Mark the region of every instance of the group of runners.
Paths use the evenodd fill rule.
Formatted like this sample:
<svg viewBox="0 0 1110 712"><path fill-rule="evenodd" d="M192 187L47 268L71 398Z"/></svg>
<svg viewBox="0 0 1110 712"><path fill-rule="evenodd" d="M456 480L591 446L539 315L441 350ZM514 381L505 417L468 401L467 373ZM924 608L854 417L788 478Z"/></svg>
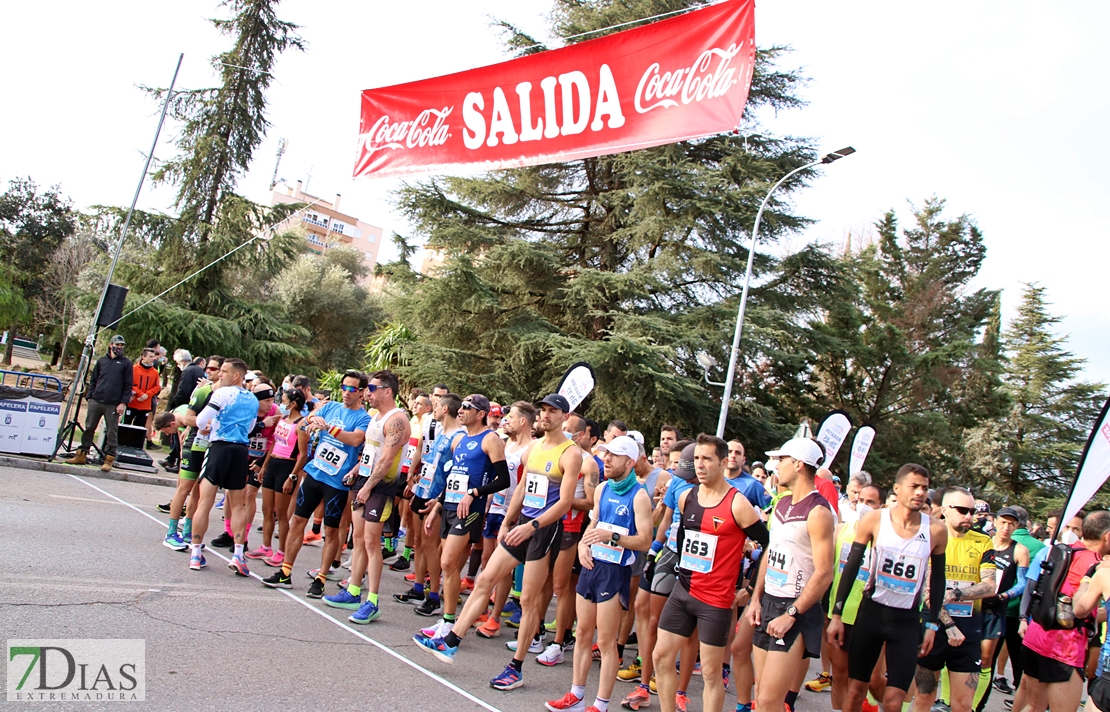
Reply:
<svg viewBox="0 0 1110 712"><path fill-rule="evenodd" d="M222 488L224 531L211 544L232 549L231 570L249 577L249 559L273 569L261 582L269 588L293 588L293 568L305 543L323 544L305 595L350 612L349 621L367 625L383 614L379 593L384 568L406 573L412 587L392 598L435 622L414 632L416 647L448 665L467 653L470 637L499 638L504 624L516 627L511 660L489 683L501 691L521 687L528 653L547 667L572 662L570 690L545 704L549 710L647 709L656 695L661 710L686 710L691 676L703 677L702 710L722 710L731 684L738 712L794 709L800 689L831 690L833 710L927 711L939 705L957 712L983 711L992 686L1014 692L994 669L1005 646L1018 684L1012 710L1072 712L1080 703L1084 676L1092 680L1089 704L1110 712L1101 684L1096 617L1110 590L1110 565L1098 565L1110 549L1110 512L1096 512L1057 523L1075 548L1074 614L1089 625L1050 631L1027 621L1028 598L1047 548L1028 534L1028 514L1019 507L1001 508L984 534L973 527L983 512L968 489L932 489L929 470L913 463L900 467L888 495L865 473L854 473L842 495L815 439L796 437L749 467L742 444L703 433L686 441L673 426L662 426L657 449L619 420L605 428L577 413L559 393L502 407L479 393L461 397L442 385L408 393L409 412L398 406L399 380L390 371L343 373L337 400L315 401L305 386L275 385L239 360L211 357L192 398L160 423L181 433L181 466L164 545L188 553L191 570L206 567L204 541ZM262 491L261 543L250 547L258 490ZM594 660L601 666L592 703L586 693ZM825 672L806 684L811 659L821 657ZM628 693L615 695L618 682L635 685ZM544 620L554 598L554 625Z"/></svg>

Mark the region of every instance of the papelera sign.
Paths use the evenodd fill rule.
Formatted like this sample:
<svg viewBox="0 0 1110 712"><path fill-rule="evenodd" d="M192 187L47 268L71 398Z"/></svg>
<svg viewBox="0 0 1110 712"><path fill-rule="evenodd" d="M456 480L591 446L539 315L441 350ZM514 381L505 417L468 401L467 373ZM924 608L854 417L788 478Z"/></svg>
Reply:
<svg viewBox="0 0 1110 712"><path fill-rule="evenodd" d="M597 156L703 137L733 130L741 120L754 68L754 0L730 0L686 14L573 45L459 73L363 92L355 177L379 177L441 172L471 166L489 169L525 166Z"/></svg>

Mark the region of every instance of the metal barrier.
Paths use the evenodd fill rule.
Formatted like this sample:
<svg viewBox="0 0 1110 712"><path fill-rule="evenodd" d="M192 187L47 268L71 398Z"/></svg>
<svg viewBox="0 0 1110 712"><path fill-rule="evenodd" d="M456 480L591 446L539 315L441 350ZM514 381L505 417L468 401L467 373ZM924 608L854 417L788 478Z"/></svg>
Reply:
<svg viewBox="0 0 1110 712"><path fill-rule="evenodd" d="M43 390L54 390L60 393L64 392L65 386L58 377L48 375L15 371L0 370L0 385ZM9 377L15 380L9 384Z"/></svg>

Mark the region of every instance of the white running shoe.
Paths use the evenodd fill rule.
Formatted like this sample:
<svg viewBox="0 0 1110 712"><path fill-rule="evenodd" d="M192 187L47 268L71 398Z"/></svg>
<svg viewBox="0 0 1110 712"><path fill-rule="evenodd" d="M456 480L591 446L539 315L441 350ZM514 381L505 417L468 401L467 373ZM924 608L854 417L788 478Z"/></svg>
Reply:
<svg viewBox="0 0 1110 712"><path fill-rule="evenodd" d="M546 638L546 633L537 638L533 638L529 646L528 653L538 654L544 652L545 649L544 642ZM506 642L506 648L514 652L517 650L517 640L514 639Z"/></svg>
<svg viewBox="0 0 1110 712"><path fill-rule="evenodd" d="M553 666L561 664L565 662L565 660L562 646L553 642L536 658L536 663L546 666Z"/></svg>
<svg viewBox="0 0 1110 712"><path fill-rule="evenodd" d="M453 627L455 622L449 622L441 618L431 626L420 629L421 634L429 638L443 638Z"/></svg>

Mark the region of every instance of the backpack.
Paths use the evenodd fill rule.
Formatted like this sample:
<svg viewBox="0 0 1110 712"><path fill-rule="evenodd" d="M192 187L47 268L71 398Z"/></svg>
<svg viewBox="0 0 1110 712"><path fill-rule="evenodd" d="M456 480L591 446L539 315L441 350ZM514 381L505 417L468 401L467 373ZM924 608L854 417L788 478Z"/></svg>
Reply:
<svg viewBox="0 0 1110 712"><path fill-rule="evenodd" d="M1101 557L1085 549L1077 549L1068 544L1054 543L1041 566L1041 572L1032 592L1028 617L1046 630L1074 629L1077 623L1073 613L1071 597L1078 588L1080 576L1098 565ZM1070 575L1076 567L1081 568L1078 575Z"/></svg>

